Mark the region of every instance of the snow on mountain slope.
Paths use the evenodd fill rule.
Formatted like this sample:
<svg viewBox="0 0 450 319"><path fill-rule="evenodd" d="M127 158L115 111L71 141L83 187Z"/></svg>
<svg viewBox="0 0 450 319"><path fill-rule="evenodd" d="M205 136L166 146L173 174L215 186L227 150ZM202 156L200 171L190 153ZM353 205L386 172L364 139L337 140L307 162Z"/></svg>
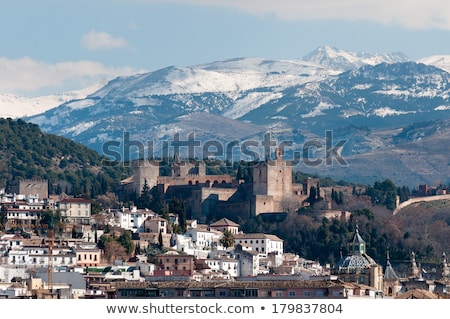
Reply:
<svg viewBox="0 0 450 319"><path fill-rule="evenodd" d="M6 93L0 94L0 117L7 118L19 118L27 116L31 116L39 114L56 107L66 102L76 99L82 99L105 84L97 84L80 90L57 94L53 95L33 97L24 97Z"/></svg>
<svg viewBox="0 0 450 319"><path fill-rule="evenodd" d="M241 58L216 62L189 67L169 67L149 73L117 78L109 82L107 86L90 95L90 97L101 98L117 96L131 98L140 98L153 95L186 94L213 92L225 92L232 96L239 92L264 87L283 87L320 79L338 72L308 62L298 61L276 61L257 58Z"/></svg>
<svg viewBox="0 0 450 319"><path fill-rule="evenodd" d="M357 68L366 65L376 65L382 63L387 63L406 62L411 60L407 56L402 53L397 52L393 53L385 53L363 52L354 53L327 46L321 46L304 57L303 60L334 69L343 71Z"/></svg>
<svg viewBox="0 0 450 319"><path fill-rule="evenodd" d="M450 55L434 55L436 56L432 56L420 59L417 62L425 64L434 66L444 70L448 72L450 72Z"/></svg>
<svg viewBox="0 0 450 319"><path fill-rule="evenodd" d="M248 105L250 109L260 107L261 95L255 93L255 103L251 104L241 99L240 92L265 88L283 88L310 82L316 82L340 73L345 70L354 69L362 65L372 65L383 62L396 62L408 59L403 54L350 53L323 45L308 55L302 60L272 60L260 58L238 58L202 64L190 67L168 67L152 72L130 76L118 77L102 87L91 87L83 90L47 96L29 98L6 94L0 94L0 116L17 118L39 114L70 101L65 107L75 110L91 107L100 99L126 99L137 105L156 105L160 103L151 96L181 94L202 94L208 92L225 94L230 99L236 101L236 105L226 114L231 118L236 118L245 114ZM89 99L83 100L90 92ZM279 98L279 93L272 96ZM192 111L202 111L197 108Z"/></svg>

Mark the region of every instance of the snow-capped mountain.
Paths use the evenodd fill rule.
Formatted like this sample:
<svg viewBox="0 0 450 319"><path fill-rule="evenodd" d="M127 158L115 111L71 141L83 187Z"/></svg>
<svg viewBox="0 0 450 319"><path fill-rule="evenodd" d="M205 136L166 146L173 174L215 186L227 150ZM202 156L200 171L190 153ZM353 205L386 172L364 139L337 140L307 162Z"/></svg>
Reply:
<svg viewBox="0 0 450 319"><path fill-rule="evenodd" d="M24 119L39 125L42 130L67 137L105 153L105 145L111 145L111 141L119 142L117 148L126 147L126 142L133 141L148 147L161 150L164 141L172 142L177 132L181 140L186 140L189 133L195 133L195 138L202 143L213 140L225 145L231 141L261 141L265 132L270 132L277 141L290 141L294 144L292 151L299 151L308 139L323 139L326 131L333 131L335 135L345 138L347 142L339 152L346 156L357 156L395 144L394 139L372 134L372 130L400 130L414 122L431 121L450 117L450 74L444 70L442 59L430 59L420 63L410 61L404 54L351 53L322 46L301 60L285 60L279 61L256 58L239 58L187 67L168 67L152 72L116 78L103 87L84 98L73 99L45 112Z"/></svg>
<svg viewBox="0 0 450 319"><path fill-rule="evenodd" d="M448 72L450 72L450 56L448 55L434 55L436 56L432 56L420 59L416 62L422 63L427 65L431 65L442 69Z"/></svg>
<svg viewBox="0 0 450 319"><path fill-rule="evenodd" d="M336 70L345 71L355 69L367 65L376 65L382 63L386 63L407 62L412 60L401 52L387 53L363 52L359 52L355 53L342 50L328 46L322 46L302 58L304 61L308 61L329 68Z"/></svg>
<svg viewBox="0 0 450 319"><path fill-rule="evenodd" d="M66 102L76 99L83 99L89 94L97 90L101 87L101 84L97 84L80 90L43 96L31 97L19 96L14 94L4 93L0 93L0 117L7 118L20 118L39 114L56 107Z"/></svg>

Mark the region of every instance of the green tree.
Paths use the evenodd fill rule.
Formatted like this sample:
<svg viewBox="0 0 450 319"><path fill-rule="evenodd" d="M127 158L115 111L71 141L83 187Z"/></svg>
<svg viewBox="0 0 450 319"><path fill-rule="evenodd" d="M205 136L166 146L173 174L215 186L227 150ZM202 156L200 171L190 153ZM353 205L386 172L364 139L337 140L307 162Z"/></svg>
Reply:
<svg viewBox="0 0 450 319"><path fill-rule="evenodd" d="M178 215L178 221L179 225L178 230L179 233L184 233L186 230L186 209L184 203L180 198L174 197L170 205L169 204L170 210L171 212Z"/></svg>
<svg viewBox="0 0 450 319"><path fill-rule="evenodd" d="M0 229L4 230L6 228L7 218L8 209L7 208L5 205L2 205L0 211Z"/></svg>
<svg viewBox="0 0 450 319"><path fill-rule="evenodd" d="M230 231L226 230L223 232L223 236L220 237L219 241L221 245L225 248L233 247L234 245L234 236Z"/></svg>
<svg viewBox="0 0 450 319"><path fill-rule="evenodd" d="M312 207L317 201L317 191L316 187L312 186L310 188L309 195L307 200L310 204Z"/></svg>
<svg viewBox="0 0 450 319"><path fill-rule="evenodd" d="M136 204L138 208L149 208L152 206L153 202L153 196L147 182L147 178L146 180L145 178L143 188L140 195L136 200Z"/></svg>
<svg viewBox="0 0 450 319"><path fill-rule="evenodd" d="M114 241L114 238L107 234L102 234L99 239L97 244L100 249L105 250L106 244L110 242Z"/></svg>
<svg viewBox="0 0 450 319"><path fill-rule="evenodd" d="M132 240L131 231L127 230L125 230L123 234L120 237L119 235L118 241L126 250L127 254L129 255L133 252L134 248L134 245Z"/></svg>
<svg viewBox="0 0 450 319"><path fill-rule="evenodd" d="M157 188L158 187L154 187L151 192L153 197L152 205L151 203L150 209L157 213L161 215L167 220L169 220L169 206L166 202L163 196Z"/></svg>
<svg viewBox="0 0 450 319"><path fill-rule="evenodd" d="M160 248L163 248L164 246L163 239L162 230L160 230L158 237L158 244Z"/></svg>

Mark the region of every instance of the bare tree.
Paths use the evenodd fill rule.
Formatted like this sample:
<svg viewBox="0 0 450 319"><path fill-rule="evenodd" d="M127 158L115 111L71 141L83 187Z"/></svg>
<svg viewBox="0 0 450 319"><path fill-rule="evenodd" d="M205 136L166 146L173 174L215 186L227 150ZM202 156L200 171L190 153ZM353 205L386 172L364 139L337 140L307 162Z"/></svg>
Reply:
<svg viewBox="0 0 450 319"><path fill-rule="evenodd" d="M126 250L119 242L115 241L113 241L105 243L104 256L105 260L109 263L112 263L116 260L126 260L128 257Z"/></svg>
<svg viewBox="0 0 450 319"><path fill-rule="evenodd" d="M294 213L296 213L302 206L302 204L300 200L293 197L287 197L283 199L281 204L282 206L283 211L289 214Z"/></svg>

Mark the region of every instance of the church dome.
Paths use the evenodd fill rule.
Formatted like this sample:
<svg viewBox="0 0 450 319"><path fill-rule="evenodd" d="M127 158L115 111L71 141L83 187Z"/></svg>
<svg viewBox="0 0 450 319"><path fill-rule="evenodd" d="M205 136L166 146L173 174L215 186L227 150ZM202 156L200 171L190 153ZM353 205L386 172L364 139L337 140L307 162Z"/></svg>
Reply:
<svg viewBox="0 0 450 319"><path fill-rule="evenodd" d="M349 255L343 258L338 262L338 267L336 267L340 270L344 270L346 269L350 271L352 270L369 268L372 266L377 265L376 263L371 257L364 253L364 254L353 255Z"/></svg>
<svg viewBox="0 0 450 319"><path fill-rule="evenodd" d="M347 256L341 258L338 263L336 268L340 271L344 271L351 272L364 269L367 269L373 266L377 266L377 264L370 256L366 254L366 246L365 242L359 233L358 225L356 225L356 230L352 240L348 244L349 248L349 252Z"/></svg>

